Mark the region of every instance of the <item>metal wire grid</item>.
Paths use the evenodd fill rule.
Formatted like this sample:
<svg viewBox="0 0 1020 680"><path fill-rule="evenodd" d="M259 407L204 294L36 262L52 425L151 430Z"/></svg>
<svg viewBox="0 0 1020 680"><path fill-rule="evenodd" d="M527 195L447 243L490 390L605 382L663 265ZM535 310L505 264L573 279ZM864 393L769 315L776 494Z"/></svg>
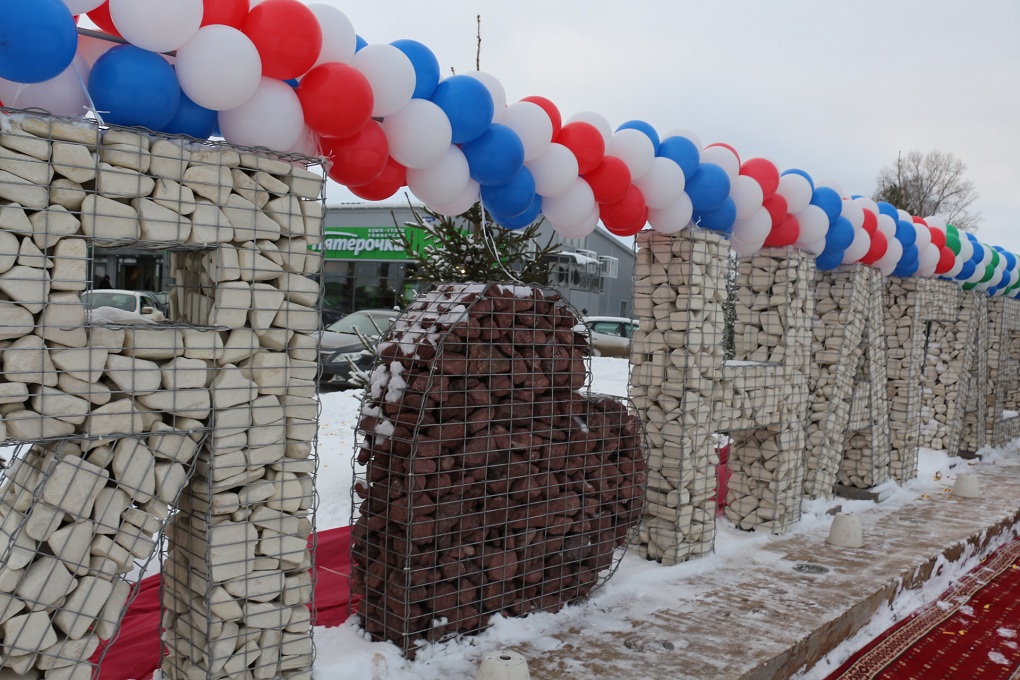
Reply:
<svg viewBox="0 0 1020 680"><path fill-rule="evenodd" d="M644 462L639 423L619 399L580 393L588 382L587 332L558 294L527 286L491 284L444 284L413 302L385 337L363 402L355 464L365 466L365 475L356 481L352 541L352 586L362 623L373 639L393 641L411 656L420 644L482 629L492 614L525 615L533 611L555 611L587 594L614 571L629 528L639 519L644 497Z"/></svg>
<svg viewBox="0 0 1020 680"><path fill-rule="evenodd" d="M980 291L964 292L964 301L963 306L969 317L975 331L971 337L970 350L973 358L965 365L961 378L964 400L963 432L960 443L960 452L965 455L973 455L992 440L989 428L989 377L988 352L992 330L986 294Z"/></svg>
<svg viewBox="0 0 1020 680"><path fill-rule="evenodd" d="M317 348L320 287L309 276L321 270L321 255L308 250L321 240L322 176L308 170L318 161L212 144L193 144L136 130L104 129L79 121L17 115L0 121L0 363L0 441L43 443L24 448L1 484L5 494L23 504L31 498L16 470L44 497L26 517L23 508L4 513L4 532L13 539L3 559L26 559L29 537L40 550L23 569L7 569L0 593L8 605L3 631L7 665L22 672L59 652L61 669L88 658L97 639L113 636L122 611L108 604L98 625L75 618L75 639L54 651L51 636L67 637L60 627L71 609L31 603L31 589L60 577L53 541L68 534L67 544L92 552L88 568L114 570L118 606L126 600L120 593L149 562L181 488L197 466L198 476L174 520L171 566L195 567L187 577L170 567L163 580L179 590L164 592L164 625L176 623L183 608L194 624L197 611L206 615L202 643L183 650L213 666L234 639L227 662L247 661L258 677L299 675L312 665L308 603L312 597L307 544L314 508ZM91 289L93 247L100 245L168 250L174 279L169 322L158 324L84 308L79 295ZM102 519L123 518L124 525L86 537L83 529L98 502L94 497L80 517L67 512L45 529L59 538L40 539L46 498L58 484L92 489L114 509L127 496L131 505ZM232 573L228 556L244 534L244 578L234 577L229 590L211 577ZM214 597L231 592L244 617L235 637L221 618L228 606ZM84 599L86 576L75 573L73 587ZM280 584L276 597L267 599L267 583ZM137 570L125 576L125 551ZM275 629L267 625L282 612L287 616ZM231 533L224 525L245 526ZM30 644L46 651L37 657ZM167 673L176 677L172 658Z"/></svg>
<svg viewBox="0 0 1020 680"><path fill-rule="evenodd" d="M997 298L988 301L990 320L993 330L988 353L989 379L994 388L993 401L989 408L991 444L997 446L1003 445L1020 435L1020 419L1017 415L1020 395L1020 332L1020 301L1012 298Z"/></svg>
<svg viewBox="0 0 1020 680"><path fill-rule="evenodd" d="M721 424L723 429L730 429L732 439L728 460L730 475L725 515L740 529L782 533L799 520L805 470L805 450L810 398L809 388L815 272L813 261L802 251L791 249L770 249L738 261L736 275L737 309L734 333L736 361L751 363L742 370L742 390L760 394L748 417L740 418L732 416Z"/></svg>

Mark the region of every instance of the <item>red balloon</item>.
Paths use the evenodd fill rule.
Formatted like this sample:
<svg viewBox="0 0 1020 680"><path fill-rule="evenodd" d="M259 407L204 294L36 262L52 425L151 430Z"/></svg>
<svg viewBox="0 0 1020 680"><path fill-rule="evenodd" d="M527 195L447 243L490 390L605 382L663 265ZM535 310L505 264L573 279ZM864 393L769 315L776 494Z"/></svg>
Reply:
<svg viewBox="0 0 1020 680"><path fill-rule="evenodd" d="M739 174L751 177L761 186L765 200L774 195L779 186L780 174L777 167L769 160L762 158L752 158L745 161L741 164Z"/></svg>
<svg viewBox="0 0 1020 680"><path fill-rule="evenodd" d="M596 201L601 204L615 203L623 200L631 187L631 174L629 168L623 160L614 156L605 156L600 164L593 170L585 175L584 178L592 188Z"/></svg>
<svg viewBox="0 0 1020 680"><path fill-rule="evenodd" d="M376 201L387 199L392 196L402 187L406 185L406 168L389 157L386 167L380 176L371 182L357 187L349 187L350 192L365 200Z"/></svg>
<svg viewBox="0 0 1020 680"><path fill-rule="evenodd" d="M583 176L596 168L602 161L605 155L605 140L597 128L589 123L581 121L576 121L562 126L554 141L565 146L573 152L578 162L578 174Z"/></svg>
<svg viewBox="0 0 1020 680"><path fill-rule="evenodd" d="M204 0L204 12L201 26L217 24L227 25L239 30L244 23L250 9L250 0Z"/></svg>
<svg viewBox="0 0 1020 680"><path fill-rule="evenodd" d="M731 151L737 159L739 164L740 156L736 149L731 145L727 143L719 142L714 143L710 144L705 148L716 147L723 147Z"/></svg>
<svg viewBox="0 0 1020 680"><path fill-rule="evenodd" d="M940 249L946 245L946 237L945 233L940 230L936 228L928 227L928 229L931 234L931 242L935 245L940 248Z"/></svg>
<svg viewBox="0 0 1020 680"><path fill-rule="evenodd" d="M321 138L322 153L331 159L332 163L328 173L329 177L338 183L351 187L365 185L377 179L386 168L389 157L389 151L387 139L379 123L371 119L357 134L345 139Z"/></svg>
<svg viewBox="0 0 1020 680"><path fill-rule="evenodd" d="M562 117L556 105L546 98L539 96L530 96L522 99L521 101L525 101L533 103L541 107L549 117L552 123L552 139L556 138L560 131L562 126Z"/></svg>
<svg viewBox="0 0 1020 680"><path fill-rule="evenodd" d="M942 245L940 248L940 258L935 270L935 274L944 274L951 270L954 266L956 261L956 256L948 246Z"/></svg>
<svg viewBox="0 0 1020 680"><path fill-rule="evenodd" d="M916 216L912 216L912 219L913 223L917 224L921 224L927 227L928 226L926 222L923 218Z"/></svg>
<svg viewBox="0 0 1020 680"><path fill-rule="evenodd" d="M774 226L765 240L763 245L766 247L780 247L792 245L799 239L800 227L799 222L793 214L787 214L778 226Z"/></svg>
<svg viewBox="0 0 1020 680"><path fill-rule="evenodd" d="M630 236L639 232L647 222L648 210L642 193L636 186L630 185L624 198L620 201L609 204L603 204L599 205L600 217L607 230L614 234L621 236Z"/></svg>
<svg viewBox="0 0 1020 680"><path fill-rule="evenodd" d="M98 27L103 31L111 35L120 36L112 20L110 13L108 0L98 7L86 13L86 16Z"/></svg>
<svg viewBox="0 0 1020 680"><path fill-rule="evenodd" d="M374 101L371 85L362 73L349 64L331 62L318 65L308 72L301 81L296 91L303 109L305 122L308 127L324 136L342 139L354 135L366 125L371 118Z"/></svg>
<svg viewBox="0 0 1020 680"><path fill-rule="evenodd" d="M282 80L296 78L312 68L320 53L322 42L322 33L316 17L309 8L297 0L265 0L249 11L241 29L254 43L262 60L262 72L264 76Z"/></svg>
<svg viewBox="0 0 1020 680"><path fill-rule="evenodd" d="M867 209L863 209L864 216L863 229L871 236L873 237L877 230L878 225L877 220L877 216L871 211Z"/></svg>
<svg viewBox="0 0 1020 680"><path fill-rule="evenodd" d="M773 227L780 225L788 213L788 203L783 195L774 194L763 201L763 207L769 212Z"/></svg>
<svg viewBox="0 0 1020 680"><path fill-rule="evenodd" d="M881 258L885 254L888 247L888 242L886 236L881 232L876 230L871 236L871 246L869 250L859 261L864 264L871 265Z"/></svg>

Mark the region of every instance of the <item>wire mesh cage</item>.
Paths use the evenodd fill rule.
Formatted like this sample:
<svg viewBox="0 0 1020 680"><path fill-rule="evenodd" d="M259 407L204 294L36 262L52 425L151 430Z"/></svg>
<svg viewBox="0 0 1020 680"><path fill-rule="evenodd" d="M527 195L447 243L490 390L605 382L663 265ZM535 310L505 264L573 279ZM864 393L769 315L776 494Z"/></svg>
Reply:
<svg viewBox="0 0 1020 680"><path fill-rule="evenodd" d="M556 611L587 594L610 576L623 552L628 532L640 517L644 501L644 452L640 423L621 399L582 393L588 382L588 334L561 296L535 287L491 284L444 284L412 303L384 337L362 406L355 463L364 466L364 475L356 481L352 541L352 589L363 625L373 639L393 641L411 656L420 644L483 629L492 614L522 616L535 611Z"/></svg>
<svg viewBox="0 0 1020 680"><path fill-rule="evenodd" d="M12 464L0 480L0 518L7 545L0 557L1 665L26 676L38 671L76 679L93 675L89 656L114 637L126 603L167 535L162 598L165 677L291 677L308 673L311 666L311 555L308 542L313 527L318 355L320 252L323 176L312 159L6 110L0 122L0 439L14 446ZM144 257L158 263L148 270L125 266ZM147 283L169 292L165 309Z"/></svg>

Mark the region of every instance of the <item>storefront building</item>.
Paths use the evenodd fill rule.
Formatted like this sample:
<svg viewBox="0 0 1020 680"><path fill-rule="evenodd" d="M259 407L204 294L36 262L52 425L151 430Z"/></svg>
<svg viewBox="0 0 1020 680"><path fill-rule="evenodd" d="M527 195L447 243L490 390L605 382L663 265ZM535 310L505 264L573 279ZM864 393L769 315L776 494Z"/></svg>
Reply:
<svg viewBox="0 0 1020 680"><path fill-rule="evenodd" d="M427 234L418 227L410 207L356 204L328 208L326 212L323 243L324 263L322 276L324 317L327 322L355 310L401 307L415 295L423 285L414 278L413 263L395 240L401 230L420 248ZM551 234L561 245L561 251L551 259L551 283L563 293L579 311L592 315L630 316L632 312L632 291L634 259L633 248L600 228L584 239L566 240L558 237L547 224L543 224L539 237L543 243Z"/></svg>

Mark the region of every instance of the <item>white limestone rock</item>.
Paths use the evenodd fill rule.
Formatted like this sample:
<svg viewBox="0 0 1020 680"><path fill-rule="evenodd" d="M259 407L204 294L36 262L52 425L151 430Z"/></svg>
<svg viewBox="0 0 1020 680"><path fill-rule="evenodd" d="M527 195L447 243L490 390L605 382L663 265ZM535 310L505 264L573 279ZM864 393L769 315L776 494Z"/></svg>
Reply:
<svg viewBox="0 0 1020 680"><path fill-rule="evenodd" d="M16 340L7 347L0 356L2 362L4 377L7 381L19 383L32 383L53 387L57 386L57 373L50 352L41 338L34 335L27 335Z"/></svg>
<svg viewBox="0 0 1020 680"><path fill-rule="evenodd" d="M87 419L84 427L85 435L100 438L115 434L135 433L144 431L144 420L141 412L131 399L121 399L95 408Z"/></svg>
<svg viewBox="0 0 1020 680"><path fill-rule="evenodd" d="M180 141L174 141L159 139L152 142L149 155L150 159L149 173L154 176L180 183L192 154Z"/></svg>
<svg viewBox="0 0 1020 680"><path fill-rule="evenodd" d="M174 328L148 328L136 327L129 330L125 333L124 344L122 352L125 356L158 361L170 359L184 354L184 346L183 335L180 329Z"/></svg>
<svg viewBox="0 0 1020 680"><path fill-rule="evenodd" d="M45 417L58 419L76 425L82 424L90 411L90 403L86 400L74 395L68 394L56 388L42 386L37 389L30 402L33 410Z"/></svg>
<svg viewBox="0 0 1020 680"><path fill-rule="evenodd" d="M162 372L159 364L148 360L116 354L109 354L106 361L105 370L107 376L119 390L135 396L139 395L150 394L160 389Z"/></svg>
<svg viewBox="0 0 1020 680"><path fill-rule="evenodd" d="M59 243L64 237L79 234L81 223L77 216L61 205L52 205L47 209L34 213L29 219L33 229L33 240L39 248L48 249Z"/></svg>
<svg viewBox="0 0 1020 680"><path fill-rule="evenodd" d="M119 440L114 446L114 458L111 466L114 478L119 484L120 488L127 492L134 501L143 503L152 498L155 492L155 460L152 453L142 441L132 437Z"/></svg>
<svg viewBox="0 0 1020 680"><path fill-rule="evenodd" d="M192 230L188 242L201 244L222 243L232 241L234 237L233 227L227 216L220 207L204 199L195 199L195 209L191 214Z"/></svg>
<svg viewBox="0 0 1020 680"><path fill-rule="evenodd" d="M0 169L37 185L48 186L53 174L53 168L49 163L40 161L39 159L10 149L0 144Z"/></svg>
<svg viewBox="0 0 1020 680"><path fill-rule="evenodd" d="M155 186L155 180L140 172L124 167L115 166L100 161L96 178L96 190L100 195L116 198L131 198L151 195Z"/></svg>
<svg viewBox="0 0 1020 680"><path fill-rule="evenodd" d="M180 183L191 189L196 195L204 197L216 204L222 206L226 205L229 199L233 182L229 168L224 166L206 165L198 165L192 164L185 171ZM195 163L195 155L192 153L192 163Z"/></svg>
<svg viewBox="0 0 1020 680"><path fill-rule="evenodd" d="M237 194L231 194L222 207L234 230L234 241L253 241L261 239L276 240L281 236L281 225L268 214L259 209L256 205ZM266 206L267 212L274 201L270 201Z"/></svg>
<svg viewBox="0 0 1020 680"><path fill-rule="evenodd" d="M59 175L78 184L90 182L96 178L97 172L97 160L88 147L83 145L63 142L54 142L52 146L52 162L54 171Z"/></svg>
<svg viewBox="0 0 1020 680"><path fill-rule="evenodd" d="M289 186L292 192L301 198L310 199L316 199L320 198L324 184L323 176L303 168L292 167L290 172L284 179L285 183Z"/></svg>
<svg viewBox="0 0 1020 680"><path fill-rule="evenodd" d="M46 269L16 265L0 275L0 291L8 296L10 300L20 305L34 314L40 312L47 301L50 289L50 276Z"/></svg>
<svg viewBox="0 0 1020 680"><path fill-rule="evenodd" d="M141 239L157 241L172 241L185 242L189 239L192 227L191 221L178 212L157 203L147 198L136 198L130 203L137 212L139 217Z"/></svg>
<svg viewBox="0 0 1020 680"><path fill-rule="evenodd" d="M52 261L54 266L50 273L50 282L51 290L82 291L87 288L86 276L88 257L88 248L85 240L76 238L63 238L58 241L53 251Z"/></svg>
<svg viewBox="0 0 1020 680"><path fill-rule="evenodd" d="M12 617L3 623L4 639L4 654L12 657L24 655L55 644L58 638L50 623L50 614L45 611L36 611L26 614ZM6 663L10 667L12 659L8 659Z"/></svg>
<svg viewBox="0 0 1020 680"><path fill-rule="evenodd" d="M81 210L82 230L86 236L99 239L137 239L140 235L140 227L137 211L129 205L124 204L101 195L89 194L83 201Z"/></svg>
<svg viewBox="0 0 1020 680"><path fill-rule="evenodd" d="M89 571L89 551L95 528L92 522L88 520L70 523L52 533L47 540L49 546L54 556L63 562L65 567L71 572L78 576L83 576Z"/></svg>
<svg viewBox="0 0 1020 680"><path fill-rule="evenodd" d="M216 287L214 304L210 314L209 325L230 328L242 327L246 325L247 316L252 304L252 289L250 285L242 281L232 281L224 283Z"/></svg>

